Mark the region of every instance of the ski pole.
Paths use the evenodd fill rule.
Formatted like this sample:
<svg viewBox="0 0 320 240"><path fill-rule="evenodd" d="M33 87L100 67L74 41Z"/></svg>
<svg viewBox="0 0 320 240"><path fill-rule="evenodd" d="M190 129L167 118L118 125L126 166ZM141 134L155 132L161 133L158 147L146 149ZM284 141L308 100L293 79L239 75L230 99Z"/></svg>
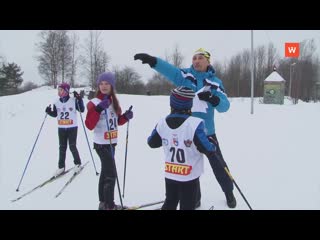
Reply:
<svg viewBox="0 0 320 240"><path fill-rule="evenodd" d="M224 169L231 180L235 185L241 195L245 201L248 206L251 211L252 209L249 203L245 197L237 184L231 174L226 166L224 166L223 162L220 156L216 153L215 154L216 158L217 158Z"/></svg>
<svg viewBox="0 0 320 240"><path fill-rule="evenodd" d="M80 107L78 101L76 100L80 115L80 116L82 123L82 124L86 138L87 142L91 157L94 167L96 174L97 177L100 174L97 171L96 167L92 153L88 139L86 131L83 120L82 115L80 111Z"/></svg>
<svg viewBox="0 0 320 240"><path fill-rule="evenodd" d="M25 173L30 160L36 144L40 134L43 126L48 114L46 113L43 121L38 134L37 136L34 144L28 159L27 163L25 167L21 178L17 188L16 190L18 193L19 189L19 188Z"/></svg>
<svg viewBox="0 0 320 240"><path fill-rule="evenodd" d="M124 175L123 186L123 192L122 196L124 199L125 183L126 175L126 171L127 155L128 140L129 128L129 124L130 120L128 120L127 126L126 141L125 157ZM131 105L129 109L129 111L131 111L133 106Z"/></svg>
<svg viewBox="0 0 320 240"><path fill-rule="evenodd" d="M111 133L108 122L108 118L107 109L105 109L106 118L106 122L107 126L108 134L110 142L110 146L112 159L114 164L116 177L117 184L119 195L121 206L122 209L124 209L122 200L120 186L119 182L118 177L116 166L116 163L115 162L113 149L111 137Z"/></svg>

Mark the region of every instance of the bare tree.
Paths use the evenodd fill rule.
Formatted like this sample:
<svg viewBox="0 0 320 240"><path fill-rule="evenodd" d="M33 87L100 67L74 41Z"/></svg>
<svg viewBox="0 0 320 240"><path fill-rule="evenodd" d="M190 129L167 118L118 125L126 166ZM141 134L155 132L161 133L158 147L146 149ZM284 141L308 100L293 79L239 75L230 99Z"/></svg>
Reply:
<svg viewBox="0 0 320 240"><path fill-rule="evenodd" d="M242 52L241 57L241 68L240 66L241 71L239 83L239 97L242 96L240 97L250 96L251 78L251 71L250 64L251 52L247 49L246 49Z"/></svg>
<svg viewBox="0 0 320 240"><path fill-rule="evenodd" d="M147 91L154 95L164 94L166 95L170 94L171 88L172 90L175 86L162 75L159 73L154 73L154 74L151 79L149 79L147 84L146 85ZM179 48L178 44L176 44L174 48L172 53L170 54L165 53L165 60L171 63L175 66L179 68L182 68L182 66L184 58Z"/></svg>
<svg viewBox="0 0 320 240"><path fill-rule="evenodd" d="M40 52L40 54L37 58L39 62L38 69L41 76L45 79L46 83L52 85L53 85L55 89L59 81L59 75L60 77L60 82L64 82L71 73L72 56L71 55L71 45L70 40L68 35L68 31L64 30L48 30L40 32L40 42L35 44Z"/></svg>
<svg viewBox="0 0 320 240"><path fill-rule="evenodd" d="M309 101L312 97L314 89L316 88L317 76L319 69L319 64L318 56L315 54L316 50L316 45L314 39L309 40L304 40L300 45L300 56L297 63L294 68L292 79L292 93L296 103L298 98L305 101Z"/></svg>
<svg viewBox="0 0 320 240"><path fill-rule="evenodd" d="M60 71L59 64L59 38L56 32L57 31L47 30L49 31L44 31L40 32L40 42L35 44L40 52L40 54L37 58L39 62L38 69L40 74L44 79L46 83L52 85L53 85L55 89L59 81L57 81L58 75Z"/></svg>
<svg viewBox="0 0 320 240"><path fill-rule="evenodd" d="M5 61L5 57L0 55L0 67Z"/></svg>
<svg viewBox="0 0 320 240"><path fill-rule="evenodd" d="M59 61L61 77L61 82L65 82L65 79L69 77L71 74L72 55L72 51L70 39L68 35L68 31L64 30L59 30L57 32L59 39Z"/></svg>
<svg viewBox="0 0 320 240"><path fill-rule="evenodd" d="M70 38L71 50L71 61L70 78L70 82L71 86L75 87L75 81L77 69L78 64L79 60L79 58L77 54L78 48L79 39L78 35L74 32L73 31Z"/></svg>
<svg viewBox="0 0 320 240"><path fill-rule="evenodd" d="M166 60L170 62L175 66L179 68L182 68L183 63L184 59L184 57L181 52L178 44L177 43L174 47L172 54L171 54L167 56L166 55Z"/></svg>
<svg viewBox="0 0 320 240"><path fill-rule="evenodd" d="M214 62L214 64L212 65L214 68L216 76L220 78L221 75L222 77L225 71L225 66L223 65L219 62Z"/></svg>
<svg viewBox="0 0 320 240"><path fill-rule="evenodd" d="M107 70L107 66L109 61L109 58L107 54L104 50L100 50L102 51L99 51L95 59L96 60L96 64L95 68L97 73L99 74L106 71Z"/></svg>
<svg viewBox="0 0 320 240"><path fill-rule="evenodd" d="M224 84L230 96L245 97L250 96L251 80L250 74L251 72L250 61L250 57L251 53L247 48L240 53L232 57L227 66L224 78ZM263 46L258 46L254 51L254 69L255 79L254 90L255 96L263 96L263 86L264 80L267 75L267 57L266 48ZM273 58L269 58L272 60L273 62Z"/></svg>
<svg viewBox="0 0 320 240"><path fill-rule="evenodd" d="M225 86L228 90L229 95L234 97L239 96L239 82L241 71L240 72L241 62L241 54L237 54L236 56L232 57L229 64L227 69L226 74L224 77L224 84Z"/></svg>
<svg viewBox="0 0 320 240"><path fill-rule="evenodd" d="M279 57L277 53L277 51L273 43L269 43L267 53L267 72L272 72L273 70L274 65L279 61Z"/></svg>
<svg viewBox="0 0 320 240"><path fill-rule="evenodd" d="M164 82L158 80L157 76L154 76L150 79L149 79L146 85L147 93L149 93L149 95L159 95L163 94L162 85L163 87L162 83Z"/></svg>
<svg viewBox="0 0 320 240"><path fill-rule="evenodd" d="M266 50L264 46L262 45L263 46L259 46L254 50L255 66L255 74L254 81L255 79L254 90L255 96L263 96L264 79L267 77L266 74Z"/></svg>
<svg viewBox="0 0 320 240"><path fill-rule="evenodd" d="M254 68L255 80L255 96L263 96L263 87L265 78L273 71L273 68L277 62L278 64L277 70L283 78L289 80L291 76L292 84L292 96L295 104L300 99L305 101L316 100L320 97L317 96L320 68L320 62L319 57L316 53L317 48L314 39L306 40L300 43L300 57L297 59L292 59L280 58L274 45L270 43L267 48L263 46L258 46L254 51L254 58L255 64ZM222 79L229 96L233 96L250 97L251 82L250 73L250 51L246 49L239 54L232 57L230 61L226 63L222 69L218 67L219 73L218 77ZM219 66L217 62L215 62L215 65ZM293 68L292 63L296 63ZM290 81L287 81L287 86Z"/></svg>
<svg viewBox="0 0 320 240"><path fill-rule="evenodd" d="M92 89L96 89L96 80L99 74L105 71L106 71L109 61L109 57L105 51L104 50L101 41L101 31L90 31L89 33L89 37L86 39L84 49L85 50L85 54L82 58L82 62L88 77L89 81L89 85L90 85Z"/></svg>
<svg viewBox="0 0 320 240"><path fill-rule="evenodd" d="M144 84L141 79L141 77L134 69L127 66L126 66L121 70L117 67L115 67L113 71L115 72L116 78L117 79L116 84L116 88L118 93L137 94L144 94L146 93Z"/></svg>

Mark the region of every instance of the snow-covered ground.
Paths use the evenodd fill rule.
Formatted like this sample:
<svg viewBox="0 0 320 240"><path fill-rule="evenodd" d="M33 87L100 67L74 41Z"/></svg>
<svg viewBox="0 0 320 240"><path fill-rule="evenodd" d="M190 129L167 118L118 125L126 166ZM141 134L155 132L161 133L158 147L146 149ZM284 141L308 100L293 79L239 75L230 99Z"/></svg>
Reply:
<svg viewBox="0 0 320 240"><path fill-rule="evenodd" d="M225 159L234 178L253 209L320 209L320 161L319 154L320 114L320 104L299 102L296 106L286 100L284 105L267 105L259 103L259 99L255 99L254 114L250 114L250 98L231 98L231 109L225 113L216 113L215 119L218 139ZM56 118L45 117L45 107L57 99L57 91L48 87L43 87L18 95L0 97L0 209L70 209L93 210L98 208L98 177L95 172L80 116L78 112L78 121L79 125L77 146L83 162L90 161L85 169L58 198L53 198L69 177L64 177L12 204L11 200L26 192L52 175L56 171L58 160L58 139ZM134 116L129 126L129 135L124 205L134 205L163 200L165 195L163 153L162 149L151 149L147 144L147 139L158 120L169 113L169 96L142 96L117 94L123 111L133 105ZM224 195L213 174L207 159L205 157L205 173L201 176L202 200L201 209L205 210L214 205L215 209L227 209ZM121 190L123 183L125 152L125 144L127 125L120 127L116 158L117 167ZM44 124L18 193L16 189L41 126L44 119ZM92 132L86 129L97 170L100 172L100 161L96 153L92 148ZM249 209L236 188L234 192L238 202L237 209ZM72 167L74 162L68 148L67 153L66 167ZM119 193L116 185L115 194L116 203L119 203ZM81 115L84 121L87 111Z"/></svg>

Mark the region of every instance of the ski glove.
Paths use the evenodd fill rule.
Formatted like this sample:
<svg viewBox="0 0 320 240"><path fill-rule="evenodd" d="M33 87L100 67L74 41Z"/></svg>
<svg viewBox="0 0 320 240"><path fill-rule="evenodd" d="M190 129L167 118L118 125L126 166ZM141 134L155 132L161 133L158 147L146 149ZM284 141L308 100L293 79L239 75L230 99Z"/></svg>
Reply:
<svg viewBox="0 0 320 240"><path fill-rule="evenodd" d="M204 91L206 92L202 92L198 93L198 96L200 100L206 101L211 103L213 107L216 107L220 102L220 98L214 95L209 91Z"/></svg>
<svg viewBox="0 0 320 240"><path fill-rule="evenodd" d="M45 111L47 114L51 113L51 103L50 105L46 107Z"/></svg>
<svg viewBox="0 0 320 240"><path fill-rule="evenodd" d="M53 117L57 117L57 110L55 105L53 105L53 110L51 110L51 104L47 107L46 107L45 111L49 116Z"/></svg>
<svg viewBox="0 0 320 240"><path fill-rule="evenodd" d="M124 117L128 120L129 120L133 118L133 114L132 110L128 110L124 113Z"/></svg>
<svg viewBox="0 0 320 240"><path fill-rule="evenodd" d="M145 64L145 63L149 64L152 69L155 65L156 65L157 61L156 57L154 57L144 53L139 53L134 55L134 60L142 60L142 63Z"/></svg>
<svg viewBox="0 0 320 240"><path fill-rule="evenodd" d="M81 95L75 91L72 93L74 94L74 98L76 98L78 100L82 99Z"/></svg>
<svg viewBox="0 0 320 240"><path fill-rule="evenodd" d="M106 109L110 106L111 102L111 101L108 97L107 95L96 107L96 111L100 113L104 110Z"/></svg>

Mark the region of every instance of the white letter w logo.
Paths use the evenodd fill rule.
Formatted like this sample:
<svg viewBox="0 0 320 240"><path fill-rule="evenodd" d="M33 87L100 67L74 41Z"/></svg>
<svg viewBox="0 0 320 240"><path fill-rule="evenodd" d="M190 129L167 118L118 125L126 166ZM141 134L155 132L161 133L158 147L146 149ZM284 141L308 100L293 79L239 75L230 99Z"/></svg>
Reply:
<svg viewBox="0 0 320 240"><path fill-rule="evenodd" d="M295 53L296 49L296 47L288 47L289 54L290 53Z"/></svg>

